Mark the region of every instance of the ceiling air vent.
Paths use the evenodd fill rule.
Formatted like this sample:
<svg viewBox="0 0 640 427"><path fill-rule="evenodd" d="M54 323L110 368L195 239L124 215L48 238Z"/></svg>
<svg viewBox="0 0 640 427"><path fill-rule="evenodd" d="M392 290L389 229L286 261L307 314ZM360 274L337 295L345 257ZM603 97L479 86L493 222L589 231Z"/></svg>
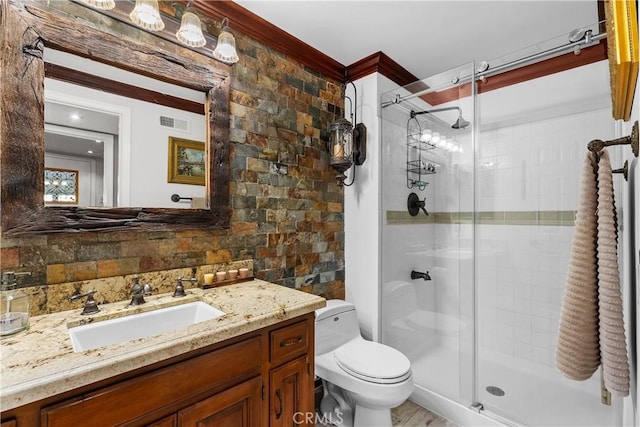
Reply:
<svg viewBox="0 0 640 427"><path fill-rule="evenodd" d="M160 126L163 127L177 130L185 132L189 132L189 122L186 120L179 119L167 116L160 116Z"/></svg>

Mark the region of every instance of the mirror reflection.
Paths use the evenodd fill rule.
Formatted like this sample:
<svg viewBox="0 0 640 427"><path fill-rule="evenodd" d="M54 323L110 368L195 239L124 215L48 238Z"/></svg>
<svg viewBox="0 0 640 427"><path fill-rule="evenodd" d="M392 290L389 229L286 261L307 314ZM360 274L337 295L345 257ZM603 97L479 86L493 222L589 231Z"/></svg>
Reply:
<svg viewBox="0 0 640 427"><path fill-rule="evenodd" d="M188 176L175 176L175 172L187 174L191 171L203 171L205 167L204 141L206 137L204 107L201 114L81 86L46 76L45 84L45 168L77 171L77 199L75 203L65 196L67 206L98 207L206 208L204 179L192 179ZM62 52L45 50L45 62L191 101L196 105L205 103L206 94L155 80ZM192 165L186 173L182 163L186 155L199 160L203 165ZM58 206L61 202L45 192L45 206ZM191 145L181 145L176 152L175 141L188 141ZM171 196L176 194L181 197L177 202ZM51 192L61 188L51 187Z"/></svg>

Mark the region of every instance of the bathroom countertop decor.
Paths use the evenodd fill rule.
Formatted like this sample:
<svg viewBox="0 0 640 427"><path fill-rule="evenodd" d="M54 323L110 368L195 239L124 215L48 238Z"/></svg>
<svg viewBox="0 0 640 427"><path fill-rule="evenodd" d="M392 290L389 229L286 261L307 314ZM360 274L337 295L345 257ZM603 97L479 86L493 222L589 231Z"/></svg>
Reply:
<svg viewBox="0 0 640 427"><path fill-rule="evenodd" d="M128 300L99 306L102 311L92 316L80 316L80 308L68 311L32 317L29 330L4 338L0 342L1 365L0 370L0 411L8 410L105 379L247 333L289 319L309 313L325 305L325 300L321 297L258 280L204 290L195 287L187 289L187 297L180 299L172 298L171 294L144 297L148 303L141 306L128 306ZM196 300L201 300L225 312L224 316L185 327L166 333L82 352L74 352L68 333L68 327L140 312Z"/></svg>

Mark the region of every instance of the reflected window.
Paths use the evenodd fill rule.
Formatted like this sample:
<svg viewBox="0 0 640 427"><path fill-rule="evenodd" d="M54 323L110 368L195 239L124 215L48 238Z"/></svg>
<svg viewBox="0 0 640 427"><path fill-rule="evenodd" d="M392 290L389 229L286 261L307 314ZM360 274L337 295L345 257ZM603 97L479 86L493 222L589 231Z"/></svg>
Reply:
<svg viewBox="0 0 640 427"><path fill-rule="evenodd" d="M78 204L78 170L45 168L44 173L44 199L45 203L72 204Z"/></svg>

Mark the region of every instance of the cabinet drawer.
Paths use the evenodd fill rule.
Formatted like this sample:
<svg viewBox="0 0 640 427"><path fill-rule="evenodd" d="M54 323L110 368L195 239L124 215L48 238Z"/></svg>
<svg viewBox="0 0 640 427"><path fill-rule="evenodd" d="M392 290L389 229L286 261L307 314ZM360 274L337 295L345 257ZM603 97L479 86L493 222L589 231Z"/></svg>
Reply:
<svg viewBox="0 0 640 427"><path fill-rule="evenodd" d="M260 373L261 338L257 336L178 363L121 383L42 409L41 414L42 426L60 426L117 425L152 412L192 395L203 392L226 383Z"/></svg>
<svg viewBox="0 0 640 427"><path fill-rule="evenodd" d="M307 352L309 348L309 333L307 321L303 321L272 331L270 335L270 359L273 364L277 364L291 359L296 356Z"/></svg>

